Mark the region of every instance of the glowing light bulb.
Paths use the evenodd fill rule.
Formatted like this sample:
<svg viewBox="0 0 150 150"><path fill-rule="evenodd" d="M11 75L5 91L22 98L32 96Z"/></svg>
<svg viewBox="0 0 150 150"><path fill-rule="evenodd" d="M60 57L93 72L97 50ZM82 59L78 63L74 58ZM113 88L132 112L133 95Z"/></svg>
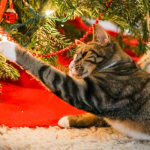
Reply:
<svg viewBox="0 0 150 150"><path fill-rule="evenodd" d="M6 31L3 31L2 41L6 41L7 39L7 35Z"/></svg>
<svg viewBox="0 0 150 150"><path fill-rule="evenodd" d="M2 40L2 41L6 41L7 40L7 36L5 35L3 35Z"/></svg>
<svg viewBox="0 0 150 150"><path fill-rule="evenodd" d="M2 38L2 34L0 32L0 40Z"/></svg>
<svg viewBox="0 0 150 150"><path fill-rule="evenodd" d="M45 12L47 16L53 13L55 11L53 10L46 10L46 12Z"/></svg>

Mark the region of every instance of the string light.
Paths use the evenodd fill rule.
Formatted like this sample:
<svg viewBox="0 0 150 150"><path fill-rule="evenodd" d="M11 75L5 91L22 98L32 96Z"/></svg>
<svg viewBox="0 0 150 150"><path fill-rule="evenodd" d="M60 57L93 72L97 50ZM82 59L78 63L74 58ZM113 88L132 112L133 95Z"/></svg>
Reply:
<svg viewBox="0 0 150 150"><path fill-rule="evenodd" d="M47 16L48 16L54 12L54 10L46 10L46 12L45 12Z"/></svg>
<svg viewBox="0 0 150 150"><path fill-rule="evenodd" d="M2 41L6 41L7 39L7 35L6 31L3 31Z"/></svg>

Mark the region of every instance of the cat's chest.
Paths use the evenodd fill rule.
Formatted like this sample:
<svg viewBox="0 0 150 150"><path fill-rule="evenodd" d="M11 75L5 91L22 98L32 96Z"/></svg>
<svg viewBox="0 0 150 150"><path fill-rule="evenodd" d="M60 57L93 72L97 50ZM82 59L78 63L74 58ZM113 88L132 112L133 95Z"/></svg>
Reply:
<svg viewBox="0 0 150 150"><path fill-rule="evenodd" d="M140 124L137 124L137 123L126 120L123 121L119 120L115 120L107 118L104 118L105 121L115 129L121 133L130 137L133 137L137 139L150 140L150 136L146 130L145 126Z"/></svg>

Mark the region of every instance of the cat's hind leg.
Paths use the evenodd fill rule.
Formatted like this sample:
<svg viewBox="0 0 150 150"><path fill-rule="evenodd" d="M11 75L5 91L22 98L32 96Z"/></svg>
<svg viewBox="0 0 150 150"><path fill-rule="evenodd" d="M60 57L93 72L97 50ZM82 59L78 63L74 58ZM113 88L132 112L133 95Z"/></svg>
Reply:
<svg viewBox="0 0 150 150"><path fill-rule="evenodd" d="M149 129L148 131L149 126L145 124L145 121L140 122L142 123L137 123L137 121L135 122L134 120L134 122L130 120L115 120L107 118L104 118L107 123L108 121L108 125L109 124L115 129L121 133L129 137L130 137L140 140L150 140L150 136Z"/></svg>
<svg viewBox="0 0 150 150"><path fill-rule="evenodd" d="M65 128L73 127L78 128L91 127L89 126L104 127L109 126L105 121L104 119L103 121L103 118L98 117L93 114L89 113L87 113L82 115L68 116L63 117L58 121L58 125Z"/></svg>

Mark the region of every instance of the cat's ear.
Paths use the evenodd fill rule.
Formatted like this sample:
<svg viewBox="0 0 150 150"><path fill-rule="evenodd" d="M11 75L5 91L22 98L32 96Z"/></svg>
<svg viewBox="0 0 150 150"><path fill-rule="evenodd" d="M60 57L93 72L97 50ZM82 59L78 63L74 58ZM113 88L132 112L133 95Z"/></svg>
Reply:
<svg viewBox="0 0 150 150"><path fill-rule="evenodd" d="M102 45L106 45L109 41L110 43L110 38L106 31L99 25L97 23L93 30L93 41L98 42L102 43L100 44Z"/></svg>
<svg viewBox="0 0 150 150"><path fill-rule="evenodd" d="M82 42L81 41L76 39L75 41L76 45L81 46L86 44Z"/></svg>

